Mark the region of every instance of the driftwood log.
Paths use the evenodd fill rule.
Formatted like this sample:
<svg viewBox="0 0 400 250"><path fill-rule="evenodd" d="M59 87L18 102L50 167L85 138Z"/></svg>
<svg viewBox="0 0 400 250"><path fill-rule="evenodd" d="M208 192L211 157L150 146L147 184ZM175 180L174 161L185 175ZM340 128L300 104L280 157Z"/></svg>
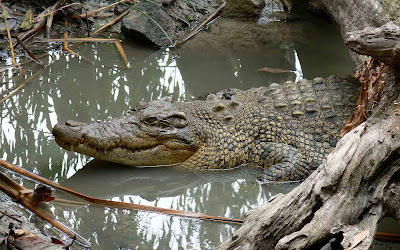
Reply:
<svg viewBox="0 0 400 250"><path fill-rule="evenodd" d="M388 66L393 67L395 70L400 68L400 26L392 22L390 22L378 28L368 28L347 33L345 38L346 44L351 50L359 54L364 55L368 55L381 60L383 62Z"/></svg>
<svg viewBox="0 0 400 250"><path fill-rule="evenodd" d="M370 118L347 134L340 140L336 148L316 171L299 186L286 195L280 194L272 198L268 203L248 212L243 226L234 233L232 238L219 247L219 249L329 249L335 245L345 249L367 249L371 247L377 227L377 223L384 217L391 217L400 222L400 126L399 39L399 26L393 22L384 25L376 20L375 24L383 25L378 28L366 28L369 18L362 17L356 23L358 13L350 9L346 16L337 13L343 13L351 1L341 0L334 0L329 4L325 0L321 2L331 14L335 14L344 34L352 28L351 24L360 29L344 35L350 49L360 54L372 55L391 68L385 78L386 86L381 103L373 111ZM381 10L375 4L371 16ZM364 11L360 11L360 15L366 15ZM330 10L336 6L336 10Z"/></svg>

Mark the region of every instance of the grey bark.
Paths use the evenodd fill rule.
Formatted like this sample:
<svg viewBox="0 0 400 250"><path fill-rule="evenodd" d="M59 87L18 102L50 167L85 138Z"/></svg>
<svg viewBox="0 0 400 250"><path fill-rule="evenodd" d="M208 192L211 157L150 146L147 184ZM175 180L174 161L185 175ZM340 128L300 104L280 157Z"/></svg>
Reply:
<svg viewBox="0 0 400 250"><path fill-rule="evenodd" d="M353 51L359 54L365 55L369 55L382 61L387 65L391 67L395 70L400 67L400 26L392 22L390 22L378 28L367 28L362 30L358 30L353 32L348 32L345 37L346 45Z"/></svg>
<svg viewBox="0 0 400 250"><path fill-rule="evenodd" d="M291 192L285 195L280 194L274 197L266 204L248 212L242 227L235 232L232 238L219 247L219 249L284 249L327 248L332 244L340 245L345 249L367 249L371 246L379 220L386 216L394 218L400 222L400 89L398 74L398 42L393 42L393 37L397 37L396 24L383 25L391 20L391 8L400 2L396 0L394 5L385 6L378 0L361 1L333 0L319 0L320 4L326 9L341 26L343 37L348 32L352 32L347 35L349 47L355 51L367 55L375 53L374 56L391 66L385 79L386 87L382 101L368 121L355 128L341 139L336 148L316 171L300 185ZM364 59L361 55L354 54L355 61L359 63Z"/></svg>
<svg viewBox="0 0 400 250"><path fill-rule="evenodd" d="M399 200L394 200L399 197L397 184L400 180L400 116L394 114L373 124L364 123L346 135L339 143L335 151L330 154L325 162L308 178L298 187L286 195L279 195L275 197L268 203L249 212L246 216L244 225L234 233L232 239L219 248L221 249L303 249L309 247L321 247L333 240L337 241L346 249L350 247L356 235L368 229L367 236L353 249L369 249L376 231L377 222L386 215L399 219Z"/></svg>

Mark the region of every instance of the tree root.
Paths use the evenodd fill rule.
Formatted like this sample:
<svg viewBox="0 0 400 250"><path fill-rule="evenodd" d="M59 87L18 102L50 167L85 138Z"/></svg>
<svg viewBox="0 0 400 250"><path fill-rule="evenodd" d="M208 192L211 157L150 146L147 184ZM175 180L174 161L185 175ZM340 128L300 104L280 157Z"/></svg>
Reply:
<svg viewBox="0 0 400 250"><path fill-rule="evenodd" d="M269 203L249 212L246 217L244 225L234 233L232 239L222 245L219 249L303 249L311 247L321 247L334 242L346 249L367 249L371 246L377 227L377 222L386 215L399 219L399 193L400 171L399 151L400 147L400 116L393 114L388 118L371 125L364 123L346 135L339 143L337 147L317 170L298 187L286 195L275 196Z"/></svg>

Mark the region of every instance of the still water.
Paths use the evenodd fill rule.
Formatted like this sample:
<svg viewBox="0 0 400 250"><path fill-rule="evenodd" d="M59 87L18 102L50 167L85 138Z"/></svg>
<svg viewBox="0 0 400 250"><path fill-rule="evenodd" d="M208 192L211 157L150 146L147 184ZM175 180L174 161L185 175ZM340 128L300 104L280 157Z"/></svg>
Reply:
<svg viewBox="0 0 400 250"><path fill-rule="evenodd" d="M247 211L266 202L273 195L290 191L294 186L261 186L253 180L262 170L244 167L230 171L205 172L191 172L169 168L134 168L95 160L80 154L65 151L56 144L50 130L57 122L69 119L81 121L104 119L110 116L120 116L139 100L147 101L170 95L176 100L188 100L200 95L227 88L247 89L277 82L322 76L351 74L354 66L342 41L338 27L321 19L309 17L292 22L275 22L262 26L236 21L221 19L179 49L151 49L123 40L123 46L130 62L130 69L123 68L123 63L114 44L89 43L74 47L74 51L96 63L92 64L83 59L54 50L42 60L49 66L20 91L0 105L0 157L53 181L94 197L235 218L242 219ZM90 241L94 249L207 249L215 247L230 237L239 226L207 221L202 221L144 212L86 206L78 206L55 204L46 208L56 218ZM16 86L39 70L39 66L30 64L23 67L24 73L13 77L10 71L1 72L0 98L10 94ZM277 74L254 71L264 67L288 69L294 72ZM35 186L31 181L17 178L19 182L28 187ZM57 44L50 44L48 49L54 48Z"/></svg>

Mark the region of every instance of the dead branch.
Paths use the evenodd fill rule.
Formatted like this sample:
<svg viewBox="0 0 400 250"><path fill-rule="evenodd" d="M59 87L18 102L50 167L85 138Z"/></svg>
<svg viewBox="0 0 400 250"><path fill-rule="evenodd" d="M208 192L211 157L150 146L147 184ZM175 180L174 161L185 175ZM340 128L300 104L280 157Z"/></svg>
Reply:
<svg viewBox="0 0 400 250"><path fill-rule="evenodd" d="M30 50L19 38L18 36L11 36L16 39L18 43L19 43L29 56L30 57L36 62L41 65L43 64Z"/></svg>
<svg viewBox="0 0 400 250"><path fill-rule="evenodd" d="M5 215L5 216L10 218L20 223L22 223L22 220L20 220L10 215L5 212L0 211L1 214Z"/></svg>
<svg viewBox="0 0 400 250"><path fill-rule="evenodd" d="M84 14L79 15L75 15L70 18L84 18L91 17L95 16L96 13L101 11L112 7L118 4L130 1L131 0L122 0L120 1L119 1L104 7L91 11L88 12Z"/></svg>
<svg viewBox="0 0 400 250"><path fill-rule="evenodd" d="M75 38L67 37L66 40L69 42L115 42L116 39L110 38L90 38L92 37L84 38ZM37 40L40 42L63 42L65 41L65 38L55 38L53 39L45 39Z"/></svg>
<svg viewBox="0 0 400 250"><path fill-rule="evenodd" d="M197 26L188 34L181 40L176 42L174 46L177 47L182 45L188 40L195 35L207 24L212 20L218 15L218 13L222 11L226 4L226 1L224 1L213 13L212 12L208 18L207 18Z"/></svg>
<svg viewBox="0 0 400 250"><path fill-rule="evenodd" d="M33 28L25 32L19 34L18 36L21 41L25 41L39 32L45 27L46 19L46 14L48 11L52 12L56 10L61 4L64 1L62 0L58 0L56 3L47 10L43 11L41 15L38 19ZM16 43L15 45L14 43L14 47L18 45L20 43Z"/></svg>
<svg viewBox="0 0 400 250"><path fill-rule="evenodd" d="M26 177L40 182L47 185L61 190L73 195L90 203L95 205L111 207L116 207L126 209L138 210L152 212L184 217L215 221L219 222L232 223L242 223L243 221L239 219L234 219L216 216L212 216L199 213L183 211L163 208L129 203L119 202L99 199L91 197L67 188L30 172L23 169L17 167L7 162L0 160L0 165L5 168L12 171L20 174Z"/></svg>
<svg viewBox="0 0 400 250"><path fill-rule="evenodd" d="M81 236L59 222L40 210L35 206L35 203L32 198L32 190L27 189L13 181L4 175L0 173L0 189L4 192L9 196L41 218L71 237L76 237L79 243L86 247L90 247L90 243L85 239Z"/></svg>
<svg viewBox="0 0 400 250"><path fill-rule="evenodd" d="M9 94L0 100L0 104L1 104L11 97L15 95L15 94L23 88L32 80L45 69L46 69L48 65L47 65L42 68L41 68L31 76L28 78L23 82L14 90Z"/></svg>
<svg viewBox="0 0 400 250"><path fill-rule="evenodd" d="M11 36L10 30L8 24L7 18L4 14L5 12L0 0L0 4L1 10L4 20L7 32L7 34L9 41L12 58L12 63L14 68L16 65L15 57L14 55L13 42Z"/></svg>
<svg viewBox="0 0 400 250"><path fill-rule="evenodd" d="M380 60L386 64L386 65L398 70L400 66L400 26L392 22L390 22L378 28L367 28L363 30L359 30L347 33L345 37L345 41L347 46L356 53L364 55L368 55Z"/></svg>
<svg viewBox="0 0 400 250"><path fill-rule="evenodd" d="M50 38L50 33L53 20L54 15L53 14L49 14L51 15L47 16L46 25L46 37L49 38Z"/></svg>
<svg viewBox="0 0 400 250"><path fill-rule="evenodd" d="M99 29L91 33L89 36L95 36L110 26L114 24L120 20L125 16L128 14L129 14L130 10L128 8L128 10L124 12L120 15L114 19L110 22L105 25Z"/></svg>

